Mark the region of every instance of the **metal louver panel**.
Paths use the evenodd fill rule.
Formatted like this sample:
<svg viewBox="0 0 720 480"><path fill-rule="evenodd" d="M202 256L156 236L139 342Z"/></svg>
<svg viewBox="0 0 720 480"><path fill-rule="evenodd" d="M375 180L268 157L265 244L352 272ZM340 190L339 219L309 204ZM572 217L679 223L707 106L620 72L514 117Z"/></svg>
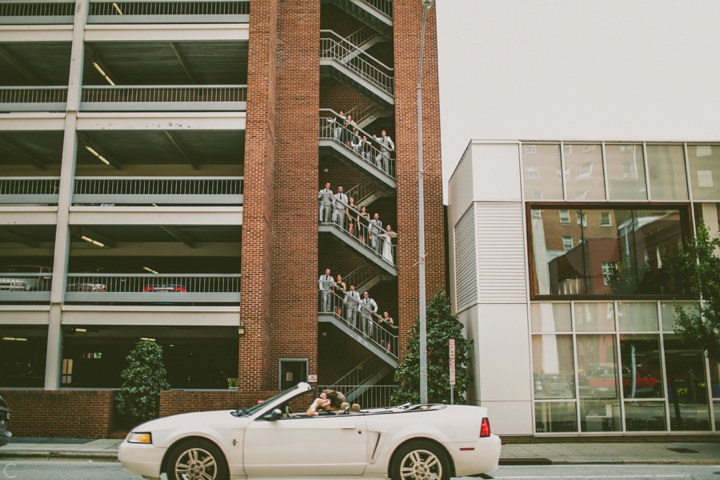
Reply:
<svg viewBox="0 0 720 480"><path fill-rule="evenodd" d="M475 207L477 229L477 258L479 303L513 303L526 302L526 292L525 249L524 245L522 207L520 203L477 203Z"/></svg>
<svg viewBox="0 0 720 480"><path fill-rule="evenodd" d="M454 235L455 249L456 300L457 311L459 311L477 302L478 297L477 290L476 248L475 233L475 214L472 206L465 213L455 227Z"/></svg>

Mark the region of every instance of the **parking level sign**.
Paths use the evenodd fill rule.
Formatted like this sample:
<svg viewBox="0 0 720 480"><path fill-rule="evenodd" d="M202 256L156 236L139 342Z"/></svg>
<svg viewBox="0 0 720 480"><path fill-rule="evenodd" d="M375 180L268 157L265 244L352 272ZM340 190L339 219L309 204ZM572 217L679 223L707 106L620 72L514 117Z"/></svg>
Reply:
<svg viewBox="0 0 720 480"><path fill-rule="evenodd" d="M449 343L449 365L450 385L453 386L456 384L455 365L455 340L450 338Z"/></svg>

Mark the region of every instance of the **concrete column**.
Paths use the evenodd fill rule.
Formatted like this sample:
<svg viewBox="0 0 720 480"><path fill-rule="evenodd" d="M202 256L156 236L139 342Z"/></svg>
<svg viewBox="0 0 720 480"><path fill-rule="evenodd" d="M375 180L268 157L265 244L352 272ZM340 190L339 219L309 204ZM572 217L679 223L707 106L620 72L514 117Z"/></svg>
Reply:
<svg viewBox="0 0 720 480"><path fill-rule="evenodd" d="M84 30L87 18L88 0L77 0L75 13L73 37L64 134L58 204L56 233L54 250L53 271L45 375L45 390L55 390L59 389L62 360L62 308L66 283L70 241L69 224L69 211L73 192L77 145L76 135L77 113L80 100L84 54Z"/></svg>

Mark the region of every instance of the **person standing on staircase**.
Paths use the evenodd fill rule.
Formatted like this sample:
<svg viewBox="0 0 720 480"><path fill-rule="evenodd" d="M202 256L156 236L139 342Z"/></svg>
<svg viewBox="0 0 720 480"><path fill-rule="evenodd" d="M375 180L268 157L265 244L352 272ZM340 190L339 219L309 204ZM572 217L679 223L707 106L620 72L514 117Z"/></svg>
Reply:
<svg viewBox="0 0 720 480"><path fill-rule="evenodd" d="M319 209L319 219L320 223L329 223L331 216L331 210L333 199L333 193L331 189L330 190L331 184L326 182L324 189L320 190L318 197L320 202Z"/></svg>
<svg viewBox="0 0 720 480"><path fill-rule="evenodd" d="M373 299L369 297L369 292L365 291L362 299L360 302L360 306L359 310L361 314L361 320L363 325L363 329L366 336L372 337L374 332L375 323L373 318L376 314L378 310L378 305Z"/></svg>
<svg viewBox="0 0 720 480"><path fill-rule="evenodd" d="M346 306L346 312L347 316L346 320L351 327L356 328L356 324L358 309L360 302L360 297L359 292L356 291L354 285L350 285L348 290L345 294L345 298L343 302Z"/></svg>
<svg viewBox="0 0 720 480"><path fill-rule="evenodd" d="M378 254L382 255L382 241L381 234L383 234L382 222L379 218L379 214L375 212L373 219L369 221L370 225L371 243L372 247Z"/></svg>
<svg viewBox="0 0 720 480"><path fill-rule="evenodd" d="M334 278L329 274L331 273L330 269L326 269L324 274L319 277L319 290L321 294L321 303L322 312L331 312L331 301L332 287L334 286L335 282Z"/></svg>
<svg viewBox="0 0 720 480"><path fill-rule="evenodd" d="M395 151L395 145L391 138L387 134L385 130L382 130L380 139L373 135L374 140L379 143L381 148L381 153L376 157L375 162L384 172L389 174L390 152Z"/></svg>
<svg viewBox="0 0 720 480"><path fill-rule="evenodd" d="M343 186L338 186L338 192L334 195L333 218L334 223L338 225L342 230L347 230L347 223L346 225L347 213L346 213L348 202L348 198L344 191Z"/></svg>

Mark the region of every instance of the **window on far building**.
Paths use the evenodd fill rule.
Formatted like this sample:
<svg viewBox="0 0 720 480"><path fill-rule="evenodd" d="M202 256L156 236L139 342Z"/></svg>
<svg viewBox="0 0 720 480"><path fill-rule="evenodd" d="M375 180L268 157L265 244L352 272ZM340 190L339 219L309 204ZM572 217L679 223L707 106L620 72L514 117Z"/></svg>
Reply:
<svg viewBox="0 0 720 480"><path fill-rule="evenodd" d="M549 214L538 217L532 222L530 231L531 289L533 296L598 295L683 295L687 292L688 284L670 280L669 272L672 267L672 257L677 251L687 225L688 214L685 209L639 208L635 206L609 210L589 207L569 211L575 214L570 223L565 223L565 209L549 208L541 210Z"/></svg>
<svg viewBox="0 0 720 480"><path fill-rule="evenodd" d="M563 224L569 224L570 222L570 217L569 210L560 210L559 213L560 223Z"/></svg>
<svg viewBox="0 0 720 480"><path fill-rule="evenodd" d="M540 177L539 169L539 165L535 164L526 164L526 179L539 179Z"/></svg>

